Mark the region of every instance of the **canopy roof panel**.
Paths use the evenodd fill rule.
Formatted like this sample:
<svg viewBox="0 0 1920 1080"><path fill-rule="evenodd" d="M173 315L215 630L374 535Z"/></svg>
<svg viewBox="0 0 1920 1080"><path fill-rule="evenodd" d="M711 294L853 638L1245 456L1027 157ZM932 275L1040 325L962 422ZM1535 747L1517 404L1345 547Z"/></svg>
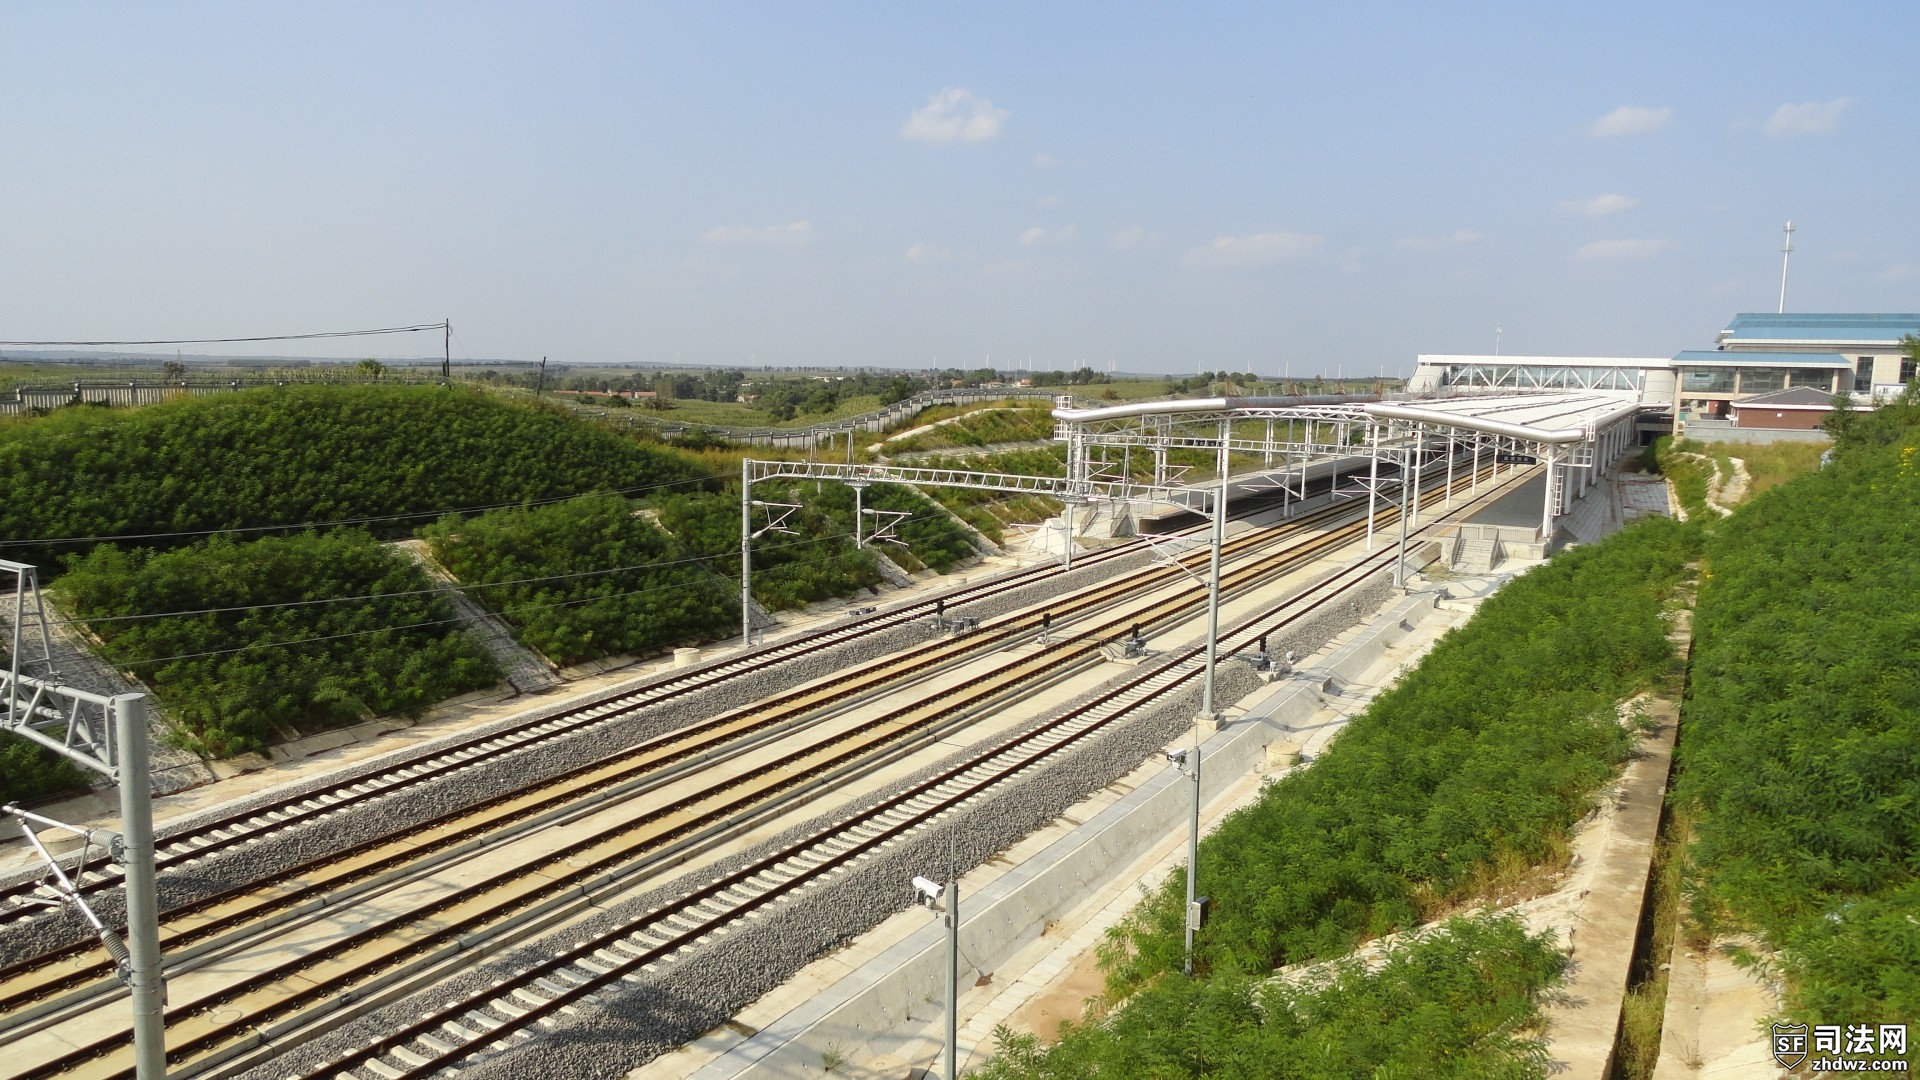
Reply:
<svg viewBox="0 0 1920 1080"><path fill-rule="evenodd" d="M1904 335L1920 335L1920 314L1910 313L1740 313L1721 334L1721 340L1732 343L1753 342L1790 342L1846 344L1897 343Z"/></svg>
<svg viewBox="0 0 1920 1080"><path fill-rule="evenodd" d="M1599 428L1630 417L1641 408L1635 391L1588 391L1500 396L1481 395L1388 402L1350 397L1216 398L1141 402L1095 409L1058 408L1053 411L1054 418L1068 424L1092 423L1150 416L1269 415L1276 410L1341 407L1357 419L1369 417L1479 431L1532 442L1558 444L1592 439Z"/></svg>

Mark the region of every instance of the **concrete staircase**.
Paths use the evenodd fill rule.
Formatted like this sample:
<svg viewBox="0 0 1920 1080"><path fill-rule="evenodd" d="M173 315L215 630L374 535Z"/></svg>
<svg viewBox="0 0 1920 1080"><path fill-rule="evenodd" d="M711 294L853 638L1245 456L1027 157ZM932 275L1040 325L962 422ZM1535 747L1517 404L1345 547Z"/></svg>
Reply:
<svg viewBox="0 0 1920 1080"><path fill-rule="evenodd" d="M458 617L461 625L488 653L513 687L521 693L533 693L559 686L562 681L556 670L543 659L515 641L504 620L483 610L463 593L446 571L430 558L420 541L403 541L395 545L419 564Z"/></svg>
<svg viewBox="0 0 1920 1080"><path fill-rule="evenodd" d="M1454 543L1452 569L1466 573L1490 573L1502 556L1500 540L1496 538L1463 538Z"/></svg>

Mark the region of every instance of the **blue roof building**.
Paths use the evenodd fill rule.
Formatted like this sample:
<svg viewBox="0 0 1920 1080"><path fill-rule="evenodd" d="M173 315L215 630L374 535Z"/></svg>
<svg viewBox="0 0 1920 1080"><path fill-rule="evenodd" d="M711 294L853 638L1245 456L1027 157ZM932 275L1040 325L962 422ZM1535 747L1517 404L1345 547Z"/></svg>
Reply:
<svg viewBox="0 0 1920 1080"><path fill-rule="evenodd" d="M1885 346L1896 350L1904 336L1920 336L1920 314L1852 313L1741 313L1719 335L1719 347L1829 348L1843 347L1850 351L1862 346Z"/></svg>
<svg viewBox="0 0 1920 1080"><path fill-rule="evenodd" d="M1916 360L1907 354L1904 341L1920 335L1920 313L1740 313L1719 335L1716 349L1682 351L1673 358L1676 375L1675 416L1678 428L1711 428L1730 423L1731 403L1755 395L1799 388L1830 394L1847 393L1861 406L1900 393L1915 377Z"/></svg>

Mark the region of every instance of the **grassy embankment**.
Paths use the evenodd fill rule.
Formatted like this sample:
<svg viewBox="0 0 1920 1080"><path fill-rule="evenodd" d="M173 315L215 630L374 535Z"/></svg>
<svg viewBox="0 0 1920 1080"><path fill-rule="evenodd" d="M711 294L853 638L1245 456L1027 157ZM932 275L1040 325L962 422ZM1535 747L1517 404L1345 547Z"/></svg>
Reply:
<svg viewBox="0 0 1920 1080"><path fill-rule="evenodd" d="M1920 565L1912 556L1913 537L1920 534L1920 400L1911 395L1874 413L1847 416L1832 466L1777 486L1714 527L1696 619L1693 676L1685 714L1677 794L1696 816L1694 917L1709 934L1753 934L1762 946L1751 959L1784 980L1787 1016L1815 1024L1911 1023L1920 1013L1920 703L1920 618L1912 601L1920 591Z"/></svg>
<svg viewBox="0 0 1920 1080"><path fill-rule="evenodd" d="M723 492L743 452L728 448L692 452L636 440L554 407L514 404L480 392L432 387L299 387L261 389L131 409L72 408L0 426L0 531L9 557L37 563L77 614L90 620L108 658L150 681L187 743L219 754L254 748L275 737L390 711L409 711L491 679L492 667L452 625L450 613L420 597L427 584L414 567L390 561L374 540L407 535L449 509L520 504L476 519L472 535L488 539L487 556L465 547L461 569L485 585L534 576L548 581L476 591L491 607L509 606L519 630L565 659L676 642L738 625L737 594L722 584L737 564L725 556L689 571L684 545L629 517L616 529L602 504L546 506L551 501L606 488L658 502L671 494L712 501L737 540L737 495ZM843 557L834 534L851 534L850 506L843 522L826 513L790 552L767 547L764 596L776 606L848 592L877 580L870 553ZM959 528L911 493L876 490L873 504L914 512L900 559L911 567L949 565L965 547ZM9 744L7 780L16 791L39 791L51 775L43 756ZM651 607L641 597L671 586L677 604ZM533 535L549 526L593 535ZM432 666L398 662L410 650ZM358 524L373 535L326 530Z"/></svg>
<svg viewBox="0 0 1920 1080"><path fill-rule="evenodd" d="M1102 952L1113 1010L1066 1028L1055 1046L1015 1045L990 1074L996 1079L1099 1074L1108 1077L1299 1076L1544 1076L1538 1043L1523 1036L1538 1027L1537 991L1560 971L1513 929L1460 939L1430 985L1416 985L1363 1010L1373 1028L1413 1032L1452 1016L1478 1034L1465 1058L1448 1039L1414 1039L1382 1074L1384 1049L1350 1035L1336 1008L1310 1004L1260 1008L1276 967L1343 956L1363 941L1414 926L1508 889L1565 859L1572 827L1626 756L1632 736L1618 721L1618 704L1645 688L1670 685L1678 673L1664 613L1696 552L1698 531L1664 519L1641 523L1602 543L1571 550L1508 585L1346 728L1312 767L1268 785L1255 804L1230 816L1201 846L1200 891L1214 897L1215 917L1196 942L1197 980L1181 978L1184 874L1174 874L1129 917ZM1268 1047L1317 1047L1304 1071L1270 1057ZM1376 992L1356 984L1354 997Z"/></svg>

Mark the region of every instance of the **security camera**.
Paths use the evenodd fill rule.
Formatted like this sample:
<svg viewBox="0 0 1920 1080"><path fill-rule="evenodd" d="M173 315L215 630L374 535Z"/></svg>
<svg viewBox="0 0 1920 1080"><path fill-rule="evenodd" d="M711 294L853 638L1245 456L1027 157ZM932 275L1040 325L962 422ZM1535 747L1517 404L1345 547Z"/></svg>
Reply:
<svg viewBox="0 0 1920 1080"><path fill-rule="evenodd" d="M1164 755L1169 762L1177 766L1184 767L1187 761L1189 751L1185 749L1173 750L1165 751Z"/></svg>
<svg viewBox="0 0 1920 1080"><path fill-rule="evenodd" d="M942 884L920 876L913 876L912 884L918 895L919 902L929 907L935 907L944 896L945 889Z"/></svg>

